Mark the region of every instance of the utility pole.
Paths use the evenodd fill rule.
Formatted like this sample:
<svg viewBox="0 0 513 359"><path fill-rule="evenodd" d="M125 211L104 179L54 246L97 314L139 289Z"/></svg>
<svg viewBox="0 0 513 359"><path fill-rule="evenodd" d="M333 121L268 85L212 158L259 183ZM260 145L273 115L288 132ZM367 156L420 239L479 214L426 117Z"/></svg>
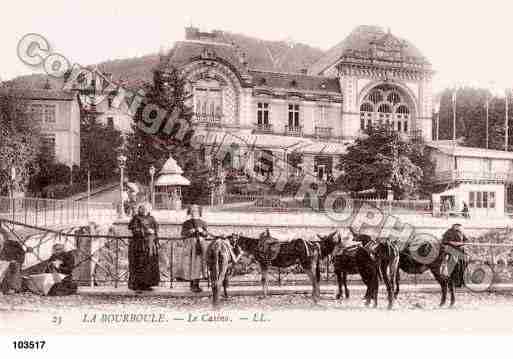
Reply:
<svg viewBox="0 0 513 359"><path fill-rule="evenodd" d="M508 89L506 89L505 94L505 151L508 151L509 133L509 121L508 117L509 105L508 101L509 101L510 90Z"/></svg>

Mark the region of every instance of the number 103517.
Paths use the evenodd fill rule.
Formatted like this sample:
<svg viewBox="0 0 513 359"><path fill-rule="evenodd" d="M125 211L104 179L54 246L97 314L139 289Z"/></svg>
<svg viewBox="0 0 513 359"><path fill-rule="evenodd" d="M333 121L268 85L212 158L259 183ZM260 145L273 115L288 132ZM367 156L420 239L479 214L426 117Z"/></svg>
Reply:
<svg viewBox="0 0 513 359"><path fill-rule="evenodd" d="M39 350L43 349L46 343L46 341L35 341L23 340L19 340L17 341L13 341L13 343L14 349L19 350Z"/></svg>

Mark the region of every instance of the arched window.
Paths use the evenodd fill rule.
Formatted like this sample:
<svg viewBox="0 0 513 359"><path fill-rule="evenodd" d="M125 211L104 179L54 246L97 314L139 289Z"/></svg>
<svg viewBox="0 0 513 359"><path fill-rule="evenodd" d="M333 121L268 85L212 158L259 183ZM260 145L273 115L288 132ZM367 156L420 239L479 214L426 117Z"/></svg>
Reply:
<svg viewBox="0 0 513 359"><path fill-rule="evenodd" d="M399 132L408 132L409 123L411 114L411 103L409 98L402 89L390 84L382 84L372 89L363 99L360 105L360 127L362 130L371 126L373 121L377 121L382 124L387 124L393 129Z"/></svg>
<svg viewBox="0 0 513 359"><path fill-rule="evenodd" d="M370 103L363 103L360 107L360 129L363 130L367 127L367 128L371 127L372 123L372 115L374 111L374 106Z"/></svg>
<svg viewBox="0 0 513 359"><path fill-rule="evenodd" d="M401 101L401 99L398 93L394 91L394 92L389 93L387 97L387 101L390 103L395 105Z"/></svg>
<svg viewBox="0 0 513 359"><path fill-rule="evenodd" d="M382 101L383 99L383 97L380 91L378 90L374 90L369 94L368 98L372 103L376 104Z"/></svg>

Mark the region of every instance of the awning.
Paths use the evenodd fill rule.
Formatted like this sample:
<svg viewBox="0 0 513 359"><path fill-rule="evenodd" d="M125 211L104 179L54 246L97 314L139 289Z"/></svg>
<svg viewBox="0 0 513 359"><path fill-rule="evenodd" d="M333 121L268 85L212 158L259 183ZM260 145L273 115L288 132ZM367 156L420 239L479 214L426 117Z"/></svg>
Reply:
<svg viewBox="0 0 513 359"><path fill-rule="evenodd" d="M159 176L155 183L155 186L188 186L191 184L189 180L179 174L164 174L160 176Z"/></svg>
<svg viewBox="0 0 513 359"><path fill-rule="evenodd" d="M248 134L234 133L222 131L211 131L202 133L200 132L196 135L204 137L198 137L197 140L204 145L219 146L226 146L237 145L244 148L270 149L283 150L289 153L296 152L305 154L328 155L338 155L346 153L348 145L344 143L327 141L301 137L276 135L270 134Z"/></svg>

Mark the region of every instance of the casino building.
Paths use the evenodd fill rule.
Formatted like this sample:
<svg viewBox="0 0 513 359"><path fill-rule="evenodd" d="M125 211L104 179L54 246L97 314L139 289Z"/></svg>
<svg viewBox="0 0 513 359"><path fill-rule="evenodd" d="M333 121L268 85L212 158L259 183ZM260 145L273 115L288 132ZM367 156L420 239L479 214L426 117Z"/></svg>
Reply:
<svg viewBox="0 0 513 359"><path fill-rule="evenodd" d="M194 109L194 122L198 131L206 131L205 146L228 146L227 155L223 161L225 167L244 168L247 174L257 170L256 163L267 157L266 171L272 176L276 175L275 166L291 167L289 156L293 153L298 160L294 167L286 170L310 172L323 181L331 173L336 177L337 158L366 127L373 123L387 123L407 138L414 140L421 137L431 141L432 117L432 98L431 81L433 73L430 63L412 43L378 27L372 26L358 26L344 40L316 58L312 56L294 71L280 71L277 64L284 61L297 61L297 58L281 59L273 51L272 44L258 43L259 48L249 50L222 31L202 32L193 27L187 27L185 40L177 42L164 61L181 69L189 83L192 94L190 106ZM204 161L212 161L211 151L205 151ZM265 57L272 66L262 66Z"/></svg>

